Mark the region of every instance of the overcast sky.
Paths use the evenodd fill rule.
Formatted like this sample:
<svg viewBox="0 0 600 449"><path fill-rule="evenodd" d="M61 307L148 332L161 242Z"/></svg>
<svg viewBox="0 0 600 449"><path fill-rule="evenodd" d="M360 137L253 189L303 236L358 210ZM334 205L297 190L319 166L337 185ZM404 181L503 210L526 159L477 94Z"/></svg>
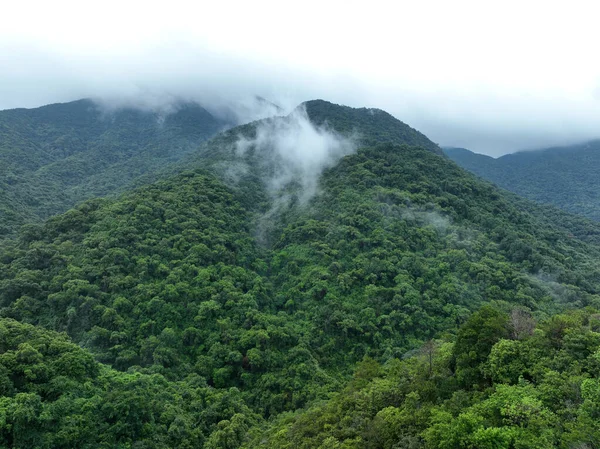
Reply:
<svg viewBox="0 0 600 449"><path fill-rule="evenodd" d="M510 1L495 2L477 1L311 1L166 1L4 1L0 18L0 109L35 106L87 97L101 97L158 106L177 97L215 104L259 94L289 109L304 100L320 98L357 107L364 106L382 108L424 133L441 145L466 147L481 153L497 155L516 150L600 138L600 58L598 54L598 20L600 9L594 2Z"/></svg>

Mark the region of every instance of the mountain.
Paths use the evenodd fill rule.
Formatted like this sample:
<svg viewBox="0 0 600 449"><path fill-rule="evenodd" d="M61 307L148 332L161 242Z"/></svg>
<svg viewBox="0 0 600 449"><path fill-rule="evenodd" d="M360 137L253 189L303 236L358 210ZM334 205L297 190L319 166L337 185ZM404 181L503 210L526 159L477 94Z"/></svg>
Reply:
<svg viewBox="0 0 600 449"><path fill-rule="evenodd" d="M297 149L299 154L305 151L309 152L313 146L348 146L333 156L340 157L352 148L388 143L418 146L443 156L441 148L421 133L384 111L376 109L360 108L353 108L321 100L312 100L301 104L287 116L273 117L256 121L224 131L199 147L197 151L188 155L170 169L173 174L186 168L198 166L210 166L218 170L219 165L223 170L220 174L224 176L242 161L246 164L246 168L253 172L257 179L277 169L275 162L281 163L281 157L273 157L278 151L276 147L289 147L292 143ZM240 157L240 142L251 149ZM286 148L287 154L278 154L286 159L295 149ZM325 148L318 148L322 153L326 152ZM325 154L315 154L316 158Z"/></svg>
<svg viewBox="0 0 600 449"><path fill-rule="evenodd" d="M322 100L315 100L302 103L311 121L317 125L329 124L338 132L347 134L356 133L364 146L387 142L417 146L442 154L440 147L431 141L423 134L397 119L390 114L382 110L373 108L354 108L338 105Z"/></svg>
<svg viewBox="0 0 600 449"><path fill-rule="evenodd" d="M280 107L260 97L247 104L240 104L238 108L221 111L226 120L217 118L195 103L180 103L167 115L126 108L107 110L88 100L46 106L34 109L20 109L0 111L0 235L12 235L18 227L26 223L38 222L66 210L85 199L110 195L163 177L165 173L176 173L189 164L188 156L197 162L205 156L198 149L201 143L246 116L283 113ZM329 125L342 134L354 133L369 136L370 143L389 141L419 145L440 152L438 147L422 134L382 111L371 109L355 109L336 105L323 101L311 101L302 106L316 124L322 125L326 117ZM236 135L228 134L224 138L235 139Z"/></svg>
<svg viewBox="0 0 600 449"><path fill-rule="evenodd" d="M552 204L569 212L583 215L600 222L600 139L582 144L531 151L524 151L506 155L496 159L459 148L448 148L444 150L449 157L464 168L508 190L540 203Z"/></svg>
<svg viewBox="0 0 600 449"><path fill-rule="evenodd" d="M0 252L0 444L7 447L79 447L330 448L591 447L598 442L599 370L600 244L570 232L568 220L557 226L538 207L464 171L425 140L424 147L402 144L403 135L421 138L391 116L366 109L353 110L319 101L307 103L287 117L271 118L231 129L206 142L170 170L187 169L109 199L91 199L41 224L27 225ZM600 231L600 224L585 222L586 236Z"/></svg>
<svg viewBox="0 0 600 449"><path fill-rule="evenodd" d="M17 109L0 111L0 234L12 234L18 226L28 222L36 222L65 211L84 199L106 195L126 189L137 176L154 171L194 151L201 142L211 137L228 125L196 104L179 104L173 113L163 115L132 109L104 110L88 99L68 103L50 105L34 109Z"/></svg>

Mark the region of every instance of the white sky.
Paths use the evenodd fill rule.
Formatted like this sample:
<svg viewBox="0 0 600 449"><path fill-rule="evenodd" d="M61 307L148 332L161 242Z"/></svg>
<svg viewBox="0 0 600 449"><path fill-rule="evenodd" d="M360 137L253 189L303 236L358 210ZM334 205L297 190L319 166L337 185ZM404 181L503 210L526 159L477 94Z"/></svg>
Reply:
<svg viewBox="0 0 600 449"><path fill-rule="evenodd" d="M175 1L3 1L0 10L0 109L33 106L85 97L130 98L145 96L151 104L173 95L208 102L230 100L256 93L288 107L318 97L343 104L383 108L443 145L465 146L475 151L495 155L520 149L600 138L600 59L598 55L600 6L592 1L522 1L331 1Z"/></svg>

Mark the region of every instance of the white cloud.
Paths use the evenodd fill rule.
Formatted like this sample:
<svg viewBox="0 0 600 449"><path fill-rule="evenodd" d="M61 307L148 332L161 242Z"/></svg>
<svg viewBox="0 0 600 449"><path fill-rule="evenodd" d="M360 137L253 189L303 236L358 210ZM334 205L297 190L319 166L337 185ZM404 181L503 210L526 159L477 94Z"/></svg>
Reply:
<svg viewBox="0 0 600 449"><path fill-rule="evenodd" d="M48 2L25 1L4 4L0 24L0 108L30 106L91 96L126 98L151 92L155 96L189 97L216 105L257 94L281 103L286 109L306 99L321 98L356 106L384 108L442 144L472 147L476 151L498 154L513 149L598 137L600 126L600 60L596 55L598 5L591 1L554 2L509 0L501 3L474 1L341 1L319 2L312 0L296 3L268 1L241 2L129 1L80 2L60 0Z"/></svg>
<svg viewBox="0 0 600 449"><path fill-rule="evenodd" d="M268 190L276 199L285 196L284 189L293 182L299 182L301 189L299 199L301 203L305 203L317 192L320 175L327 168L332 166L342 157L353 152L356 148L355 139L339 135L326 127L317 127L309 119L303 106L294 110L290 115L282 119L262 121L257 127L255 139L241 138L237 143L237 154L242 155L252 148L261 155L260 160L267 164L265 168L266 175L265 182Z"/></svg>

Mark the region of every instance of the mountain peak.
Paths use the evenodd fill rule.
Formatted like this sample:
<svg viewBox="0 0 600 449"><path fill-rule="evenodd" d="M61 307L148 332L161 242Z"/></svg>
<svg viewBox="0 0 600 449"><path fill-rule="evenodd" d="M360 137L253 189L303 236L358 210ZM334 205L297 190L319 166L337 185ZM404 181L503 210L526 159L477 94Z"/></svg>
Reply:
<svg viewBox="0 0 600 449"><path fill-rule="evenodd" d="M361 138L361 143L365 146L388 142L422 147L440 155L444 154L439 146L420 132L394 117L386 111L372 108L357 108L336 104L320 99L303 102L299 107L304 108L311 122L318 126L328 125L340 133L348 134L357 133Z"/></svg>

